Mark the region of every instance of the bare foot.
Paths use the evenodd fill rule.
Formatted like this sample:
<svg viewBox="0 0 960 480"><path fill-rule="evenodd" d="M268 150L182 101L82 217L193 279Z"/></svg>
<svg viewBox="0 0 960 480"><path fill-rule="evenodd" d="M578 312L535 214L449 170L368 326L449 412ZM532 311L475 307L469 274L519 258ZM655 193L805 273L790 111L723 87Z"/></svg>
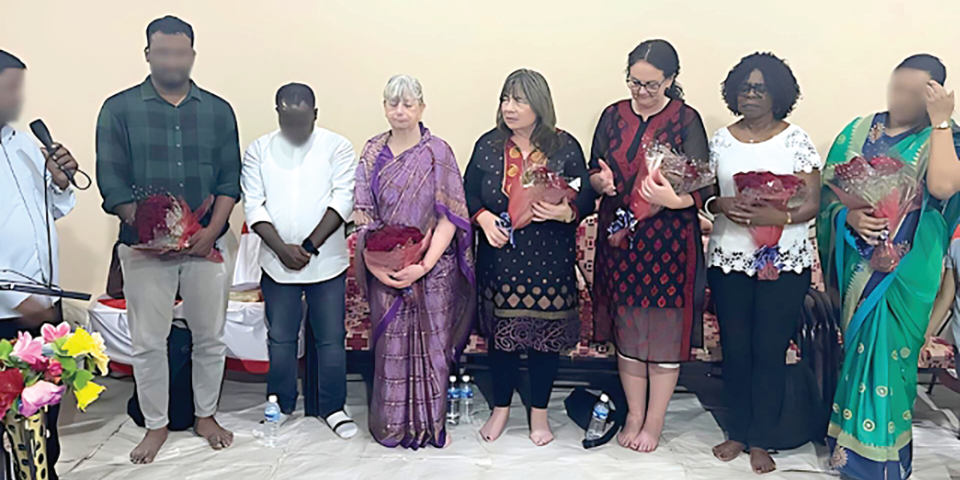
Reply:
<svg viewBox="0 0 960 480"><path fill-rule="evenodd" d="M208 417L197 417L194 429L196 434L206 439L210 445L214 450L218 450L231 446L233 439L233 433L220 426L216 421L213 416Z"/></svg>
<svg viewBox="0 0 960 480"><path fill-rule="evenodd" d="M659 444L660 436L662 432L664 421L663 419L655 419L652 417L647 417L642 430L637 437L638 449L641 452L649 453L655 451Z"/></svg>
<svg viewBox="0 0 960 480"><path fill-rule="evenodd" d="M644 414L636 414L629 411L624 426L617 437L618 442L622 447L635 449L632 444L633 440L637 437L641 430L645 419Z"/></svg>
<svg viewBox="0 0 960 480"><path fill-rule="evenodd" d="M147 430L146 434L139 444L130 452L130 459L133 464L148 464L153 462L161 447L167 439L168 433L168 429L165 427L153 430Z"/></svg>
<svg viewBox="0 0 960 480"><path fill-rule="evenodd" d="M712 448L714 456L718 459L724 462L729 462L735 459L743 452L746 447L743 443L731 440L728 440Z"/></svg>
<svg viewBox="0 0 960 480"><path fill-rule="evenodd" d="M530 438L533 443L538 446L545 446L554 440L554 436L550 428L546 409L531 408L530 417Z"/></svg>
<svg viewBox="0 0 960 480"><path fill-rule="evenodd" d="M480 429L480 433L483 439L488 442L492 442L498 439L503 432L509 419L510 407L495 407L491 413L490 417Z"/></svg>
<svg viewBox="0 0 960 480"><path fill-rule="evenodd" d="M757 448L750 448L749 452L750 454L750 461L753 471L758 474L764 474L772 472L776 470L776 465L773 459L765 449Z"/></svg>

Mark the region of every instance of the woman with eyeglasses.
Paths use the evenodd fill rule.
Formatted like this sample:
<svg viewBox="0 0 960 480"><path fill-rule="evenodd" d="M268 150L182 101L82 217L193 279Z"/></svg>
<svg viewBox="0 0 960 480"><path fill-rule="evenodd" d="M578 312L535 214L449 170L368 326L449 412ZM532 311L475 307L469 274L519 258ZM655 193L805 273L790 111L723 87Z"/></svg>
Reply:
<svg viewBox="0 0 960 480"><path fill-rule="evenodd" d="M546 445L554 439L547 418L547 408L558 367L559 352L570 350L579 342L580 325L578 305L579 294L576 277L576 229L581 217L592 213L596 197L587 185L588 177L582 150L575 137L556 127L556 116L549 87L543 76L533 70L519 69L508 76L501 90L495 128L481 136L476 143L465 173L465 188L468 208L473 221L482 231L477 237L477 286L480 328L488 339L490 361L494 380L493 412L480 431L485 441L494 441L502 434L508 420L522 353L526 353L531 387L529 424L531 441L538 446ZM511 193L523 188L523 172L543 166L566 179L571 186L582 185L574 200L555 204L543 201L533 205L533 222L516 230L502 221L508 206Z"/></svg>
<svg viewBox="0 0 960 480"><path fill-rule="evenodd" d="M940 282L943 258L960 211L960 160L960 131L950 119L954 109L954 95L945 91L946 68L935 56L921 54L908 57L894 70L889 83L887 111L856 118L838 135L827 158L823 179L831 180L837 165L859 155L866 159L888 155L910 164L923 188L921 206L908 214L894 234L893 243L910 248L893 271L887 273L871 269L870 256L883 235L886 221L876 218L869 209L848 210L829 189L824 187L817 230L826 283L841 292L845 354L828 429L828 445L833 449L831 464L843 477L857 480L906 479L912 472L912 410L917 391L918 357Z"/></svg>
<svg viewBox="0 0 960 480"><path fill-rule="evenodd" d="M709 282L718 317L723 355L722 365L726 400L730 414L727 429L728 440L714 447L713 454L726 463L748 450L753 471L760 475L775 470L775 464L767 449L779 448L777 428L785 393L785 354L796 329L804 298L810 286L814 252L809 236L809 226L818 212L821 159L807 133L799 127L785 121L799 98L800 90L792 71L784 61L770 53L757 53L744 57L728 74L722 86L723 97L730 111L740 119L717 131L711 140L711 165L717 175L720 196L707 200L707 213L716 217L708 248ZM735 173L765 170L777 174L794 174L803 179L810 188L801 206L784 211L762 203L745 203L736 199ZM777 280L758 280L755 262L756 246L748 229L763 226L783 226L775 264L780 268Z"/></svg>
<svg viewBox="0 0 960 480"><path fill-rule="evenodd" d="M626 80L631 96L605 108L594 133L591 155L591 185L603 196L599 208L595 279L593 293L596 341L614 340L617 348L619 373L627 398L629 412L626 424L617 439L622 446L643 452L652 452L658 445L668 404L679 377L679 363L690 360L691 347L702 345L702 314L706 284L698 212L712 187L689 194L677 194L663 176L647 170L647 150L660 145L700 161L708 160L708 141L699 112L685 103L677 78L680 63L674 47L665 40L647 40L628 54ZM634 196L666 208L629 228L629 206ZM620 241L609 241L607 231L620 222L631 231ZM641 176L642 186L634 189L636 177Z"/></svg>

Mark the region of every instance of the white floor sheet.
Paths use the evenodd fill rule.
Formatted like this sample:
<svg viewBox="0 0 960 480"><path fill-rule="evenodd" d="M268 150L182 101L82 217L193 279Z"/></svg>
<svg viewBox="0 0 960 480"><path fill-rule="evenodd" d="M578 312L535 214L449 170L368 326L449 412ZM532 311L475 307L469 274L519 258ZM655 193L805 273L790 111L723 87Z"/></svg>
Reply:
<svg viewBox="0 0 960 480"><path fill-rule="evenodd" d="M301 409L281 431L281 448L264 448L252 434L262 416L264 384L226 381L219 421L236 433L234 446L219 452L212 451L203 440L186 431L172 434L154 464L139 467L129 464L128 454L144 433L125 416L126 402L132 390L131 381L109 379L104 397L85 413L67 414L61 432L63 451L58 470L65 480L121 479L126 480L274 479L497 479L662 479L713 480L755 478L744 456L726 465L714 459L709 449L724 438L721 430L693 394L676 395L670 405L664 434L659 450L648 455L622 449L615 442L587 451L579 445L583 432L566 417L562 401L567 391L556 391L550 406L550 417L557 439L547 447L535 448L527 438L526 420L521 408L515 407L507 431L499 441L487 445L477 434L478 425L462 425L452 428L453 445L445 449L430 448L418 451L385 448L373 442L366 430L366 412L362 382L350 382L348 408L361 426L361 434L349 441L340 440L316 419L303 417ZM960 444L942 414L918 404L914 479L925 480L960 478ZM837 477L825 472L825 450L809 445L776 455L779 470L763 479L828 479Z"/></svg>

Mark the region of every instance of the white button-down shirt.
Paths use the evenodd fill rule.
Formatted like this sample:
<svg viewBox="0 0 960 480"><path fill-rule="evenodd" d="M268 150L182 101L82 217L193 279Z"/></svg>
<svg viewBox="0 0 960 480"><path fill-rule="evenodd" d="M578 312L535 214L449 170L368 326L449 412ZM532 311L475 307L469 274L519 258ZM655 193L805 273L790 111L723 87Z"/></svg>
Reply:
<svg viewBox="0 0 960 480"><path fill-rule="evenodd" d="M311 234L330 207L346 221L352 213L354 202L353 194L357 159L352 145L345 137L321 128L315 128L309 140L303 146L294 146L282 136L278 130L261 137L251 144L245 152L241 178L246 222L250 227L259 222L271 222L285 243L298 245ZM263 270L274 280L280 283L314 283L331 279L341 274L349 266L349 257L343 224L318 248L319 252L301 271L289 270L266 244L262 243L259 258Z"/></svg>
<svg viewBox="0 0 960 480"><path fill-rule="evenodd" d="M5 125L0 128L0 282L9 281L26 282L25 276L45 284L51 276L54 284L58 283L58 242L56 229L52 222L73 210L76 200L72 189L61 190L53 184L45 166L45 160L39 147L29 135ZM0 291L0 319L21 316L15 309L31 295L17 292ZM50 236L53 258L53 272L50 271L47 243L48 239L44 206L44 187L49 191ZM50 297L37 297L40 301L52 305L54 299Z"/></svg>

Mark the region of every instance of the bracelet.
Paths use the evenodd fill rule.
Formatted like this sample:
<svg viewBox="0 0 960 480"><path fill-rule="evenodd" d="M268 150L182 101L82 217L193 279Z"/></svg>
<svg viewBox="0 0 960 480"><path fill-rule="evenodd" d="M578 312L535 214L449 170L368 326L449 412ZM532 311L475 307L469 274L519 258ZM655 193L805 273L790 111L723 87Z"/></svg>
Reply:
<svg viewBox="0 0 960 480"><path fill-rule="evenodd" d="M717 198L717 196L712 196L703 203L703 207L701 212L706 219L712 222L715 222L716 215L709 211L709 207Z"/></svg>
<svg viewBox="0 0 960 480"><path fill-rule="evenodd" d="M786 225L791 225L792 223L792 215L790 211L786 211Z"/></svg>

